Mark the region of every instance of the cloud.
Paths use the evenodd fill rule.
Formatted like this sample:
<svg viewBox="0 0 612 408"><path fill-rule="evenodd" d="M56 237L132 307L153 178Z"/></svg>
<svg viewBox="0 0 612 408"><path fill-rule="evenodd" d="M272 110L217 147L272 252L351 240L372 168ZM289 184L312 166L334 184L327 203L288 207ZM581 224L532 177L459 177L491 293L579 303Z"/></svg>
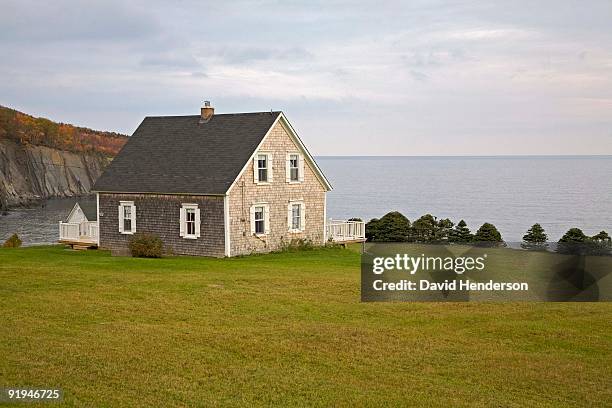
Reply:
<svg viewBox="0 0 612 408"><path fill-rule="evenodd" d="M536 34L532 31L514 28L491 28L487 29L482 28L478 29L469 29L451 32L447 34L449 39L466 40L494 40L496 41L501 39L522 40L532 37Z"/></svg>
<svg viewBox="0 0 612 408"><path fill-rule="evenodd" d="M467 2L437 1L385 2L373 8L369 2L353 2L349 8L344 2L210 2L186 1L177 4L150 0L94 2L61 1L51 3L11 0L4 2L0 20L0 55L9 56L0 62L0 103L65 121L130 133L144 115L196 113L201 101L210 98L221 112L283 109L307 135L315 153L388 153L425 154L444 147L465 153L501 152L496 137L520 141L511 147L513 152L542 152L546 145L537 141L555 139L556 146L568 152L576 151L581 135L591 134L601 145L591 144L589 150L612 152L609 131L612 125L608 107L612 96L612 27L612 2L594 1L584 8L579 2ZM373 137L381 143L370 146Z"/></svg>
<svg viewBox="0 0 612 408"><path fill-rule="evenodd" d="M145 9L131 6L129 2L114 1L102 2L90 2L80 5L70 1L39 2L24 0L10 0L3 3L3 10L0 14L0 41L5 42L30 43L35 41L45 43L57 41L100 41L109 42L124 40L145 38L160 31L161 27L158 21Z"/></svg>
<svg viewBox="0 0 612 408"><path fill-rule="evenodd" d="M215 57L221 59L224 63L234 65L239 65L247 63L263 61L279 61L304 60L312 58L311 54L303 48L295 47L284 48L236 45L228 45L221 47L206 47L200 52L207 57Z"/></svg>
<svg viewBox="0 0 612 408"><path fill-rule="evenodd" d="M162 68L176 68L185 69L202 67L201 65L193 56L170 53L171 54L151 55L144 56L141 60L140 64L145 67Z"/></svg>

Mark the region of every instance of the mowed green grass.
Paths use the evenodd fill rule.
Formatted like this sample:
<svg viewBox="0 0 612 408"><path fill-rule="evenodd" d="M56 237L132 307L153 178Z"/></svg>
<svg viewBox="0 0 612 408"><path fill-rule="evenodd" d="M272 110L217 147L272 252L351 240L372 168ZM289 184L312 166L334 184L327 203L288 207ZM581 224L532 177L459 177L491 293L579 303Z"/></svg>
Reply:
<svg viewBox="0 0 612 408"><path fill-rule="evenodd" d="M359 253L349 249L326 249L229 259L215 259L180 257L154 260L111 257L106 251L76 252L57 247L0 249L0 302L2 314L0 341L0 386L62 387L66 406L208 406L212 405L345 406L610 406L612 402L612 304L599 303L359 303Z"/></svg>

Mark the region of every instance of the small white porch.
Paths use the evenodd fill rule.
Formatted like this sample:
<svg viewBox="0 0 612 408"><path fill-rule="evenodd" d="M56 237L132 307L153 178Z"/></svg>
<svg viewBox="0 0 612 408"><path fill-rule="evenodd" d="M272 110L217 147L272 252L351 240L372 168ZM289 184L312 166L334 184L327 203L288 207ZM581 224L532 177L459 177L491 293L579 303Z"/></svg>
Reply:
<svg viewBox="0 0 612 408"><path fill-rule="evenodd" d="M79 223L75 222L65 222L59 221L59 242L73 246L83 246L88 247L97 246L98 240L98 221L84 221Z"/></svg>
<svg viewBox="0 0 612 408"><path fill-rule="evenodd" d="M66 220L59 222L59 242L69 245L76 249L84 249L93 247L97 247L98 243L99 230L97 218L97 212L92 208L84 207L86 211L77 203L76 203Z"/></svg>
<svg viewBox="0 0 612 408"><path fill-rule="evenodd" d="M326 238L336 243L345 244L357 242L365 242L365 222L361 221L341 220L335 220L331 219L327 221L326 230Z"/></svg>

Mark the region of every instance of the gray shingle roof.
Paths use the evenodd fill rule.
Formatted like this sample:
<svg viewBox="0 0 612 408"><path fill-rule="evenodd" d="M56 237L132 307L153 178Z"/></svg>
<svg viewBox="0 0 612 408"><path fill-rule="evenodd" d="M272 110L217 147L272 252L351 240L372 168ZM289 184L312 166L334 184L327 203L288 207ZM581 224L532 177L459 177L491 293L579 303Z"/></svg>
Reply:
<svg viewBox="0 0 612 408"><path fill-rule="evenodd" d="M79 202L79 205L88 221L97 221L97 204L95 200L84 200Z"/></svg>
<svg viewBox="0 0 612 408"><path fill-rule="evenodd" d="M119 153L96 182L92 190L103 192L160 193L173 193L219 195L224 194L238 175L281 112L264 112L262 113L216 114L206 123L200 124L200 115L182 116L146 117Z"/></svg>

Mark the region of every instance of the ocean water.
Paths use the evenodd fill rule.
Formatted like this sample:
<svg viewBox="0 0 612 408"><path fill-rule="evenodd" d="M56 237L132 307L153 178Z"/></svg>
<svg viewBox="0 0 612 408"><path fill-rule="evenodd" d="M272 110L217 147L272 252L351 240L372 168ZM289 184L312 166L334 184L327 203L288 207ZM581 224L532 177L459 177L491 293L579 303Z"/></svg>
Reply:
<svg viewBox="0 0 612 408"><path fill-rule="evenodd" d="M473 232L485 221L495 224L506 241L520 241L526 230L534 223L539 223L545 228L551 241L557 241L566 230L572 227L580 227L587 235L593 235L602 230L612 233L612 156L578 157L318 157L317 161L335 189L327 196L327 217L337 219L357 217L368 220L394 210L400 211L412 221L424 214L430 213L440 218L449 218L455 222L464 219ZM33 208L11 210L7 216L0 216L0 243L16 231L27 245L50 243L56 242L58 237L58 221L66 217L77 198L49 200Z"/></svg>
<svg viewBox="0 0 612 408"><path fill-rule="evenodd" d="M327 197L327 216L340 219L359 217L365 220L379 217L392 210L400 211L412 221L424 214L429 213L440 218L449 218L455 222L464 219L473 232L485 221L495 224L506 241L520 241L528 228L535 223L540 223L546 231L551 241L556 241L571 227L579 227L588 235L593 235L602 230L612 234L612 156L517 156L511 157L318 157L317 162L329 179L334 189Z"/></svg>
<svg viewBox="0 0 612 408"><path fill-rule="evenodd" d="M59 221L65 221L76 202L95 202L95 197L87 196L89 197L81 197L54 199L47 200L29 208L16 208L9 211L7 215L0 215L0 243L3 243L12 233L17 233L22 240L24 245L52 244L57 242L59 238Z"/></svg>

